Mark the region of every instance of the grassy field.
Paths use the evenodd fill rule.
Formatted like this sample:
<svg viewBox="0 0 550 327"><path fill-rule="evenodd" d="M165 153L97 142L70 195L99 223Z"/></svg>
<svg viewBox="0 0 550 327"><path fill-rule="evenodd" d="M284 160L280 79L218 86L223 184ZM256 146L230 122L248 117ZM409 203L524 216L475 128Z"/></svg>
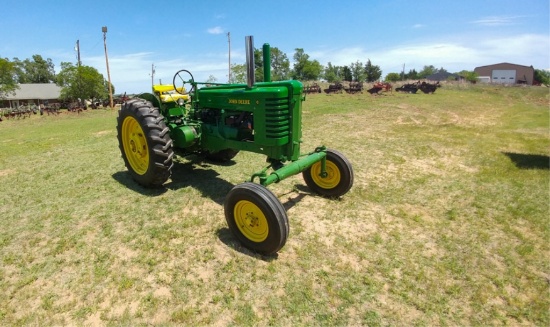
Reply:
<svg viewBox="0 0 550 327"><path fill-rule="evenodd" d="M345 197L334 201L310 194L300 175L269 187L285 205L290 221L290 234L287 244L275 257L262 257L243 248L233 238L224 221L223 200L228 191L265 165L263 156L241 152L232 163L219 166L196 157L178 158L172 177L161 190L142 189L131 180L122 162L116 138L116 110L97 110L0 122L0 325L128 325L303 326L316 325L359 326L475 326L498 325L544 326L550 325L549 203L550 181L549 93L547 88L446 85L433 95L391 94L376 97L365 94L308 95L303 114L304 153L322 144L344 153L353 164L356 183Z"/></svg>

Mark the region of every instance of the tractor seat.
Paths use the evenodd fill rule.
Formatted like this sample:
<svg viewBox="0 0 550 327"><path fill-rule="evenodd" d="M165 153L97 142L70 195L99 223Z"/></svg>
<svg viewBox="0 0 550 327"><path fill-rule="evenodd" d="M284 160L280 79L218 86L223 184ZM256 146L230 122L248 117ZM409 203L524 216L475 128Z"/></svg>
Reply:
<svg viewBox="0 0 550 327"><path fill-rule="evenodd" d="M161 94L166 92L175 91L174 85L167 85L160 84L156 85L153 85L153 90L155 93L159 93ZM183 86L177 88L177 91L181 93L184 93L185 89Z"/></svg>
<svg viewBox="0 0 550 327"><path fill-rule="evenodd" d="M179 92L175 92L176 90L173 85L163 85L159 84L153 86L153 91L158 95L162 103L172 102L176 102L180 99L187 101L189 100L189 94L180 94L185 92L185 87L178 87L177 90Z"/></svg>
<svg viewBox="0 0 550 327"><path fill-rule="evenodd" d="M161 94L160 97L161 102L165 103L170 102L176 102L180 99L182 99L187 102L189 99L189 95L187 94L171 93L167 93L169 94Z"/></svg>

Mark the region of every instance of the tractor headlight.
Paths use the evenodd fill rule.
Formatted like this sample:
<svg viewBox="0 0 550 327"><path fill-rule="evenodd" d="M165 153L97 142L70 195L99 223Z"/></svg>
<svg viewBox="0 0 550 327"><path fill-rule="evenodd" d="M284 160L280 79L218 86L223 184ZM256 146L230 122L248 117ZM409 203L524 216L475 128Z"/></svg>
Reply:
<svg viewBox="0 0 550 327"><path fill-rule="evenodd" d="M177 102L179 106L183 106L185 103L184 99L181 98L177 100Z"/></svg>

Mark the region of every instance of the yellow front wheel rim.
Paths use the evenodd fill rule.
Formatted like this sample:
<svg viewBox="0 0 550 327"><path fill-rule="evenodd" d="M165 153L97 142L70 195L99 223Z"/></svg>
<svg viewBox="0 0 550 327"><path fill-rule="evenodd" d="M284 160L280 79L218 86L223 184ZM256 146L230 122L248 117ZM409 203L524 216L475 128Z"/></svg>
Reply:
<svg viewBox="0 0 550 327"><path fill-rule="evenodd" d="M142 175L147 172L149 164L149 156L146 137L140 124L134 117L129 116L124 119L122 126L122 141L125 154L129 164L135 173Z"/></svg>
<svg viewBox="0 0 550 327"><path fill-rule="evenodd" d="M234 218L237 226L241 233L248 239L255 242L262 242L268 237L269 229L267 220L261 209L255 203L245 200L239 200L234 207Z"/></svg>
<svg viewBox="0 0 550 327"><path fill-rule="evenodd" d="M321 173L321 164L322 163L318 162L311 166L311 177L315 184L322 188L327 189L332 189L336 187L340 183L341 179L341 174L340 170L334 162L326 160L326 168L327 176L322 178Z"/></svg>

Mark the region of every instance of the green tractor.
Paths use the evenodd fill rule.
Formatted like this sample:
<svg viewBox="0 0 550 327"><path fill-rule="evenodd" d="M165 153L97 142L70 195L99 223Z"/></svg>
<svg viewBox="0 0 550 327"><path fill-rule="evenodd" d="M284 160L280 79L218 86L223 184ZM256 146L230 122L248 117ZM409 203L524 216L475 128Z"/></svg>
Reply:
<svg viewBox="0 0 550 327"><path fill-rule="evenodd" d="M175 74L172 85L153 85L153 93L145 93L122 104L117 120L117 135L122 156L129 173L136 182L145 187L159 187L171 177L174 155L201 154L213 160L224 161L231 160L240 150L267 155L267 167L251 175L250 180L233 187L225 198L224 205L225 217L230 230L243 245L253 251L267 255L274 254L285 245L289 232L289 224L286 211L276 196L265 187L301 172L309 190L326 197L337 198L348 192L352 186L354 177L351 163L340 152L320 146L308 153L300 153L302 115L303 85L295 80L271 82L269 44L263 45L264 82L255 82L253 37L246 36L247 84L217 84L196 82L188 70L180 70Z"/></svg>

